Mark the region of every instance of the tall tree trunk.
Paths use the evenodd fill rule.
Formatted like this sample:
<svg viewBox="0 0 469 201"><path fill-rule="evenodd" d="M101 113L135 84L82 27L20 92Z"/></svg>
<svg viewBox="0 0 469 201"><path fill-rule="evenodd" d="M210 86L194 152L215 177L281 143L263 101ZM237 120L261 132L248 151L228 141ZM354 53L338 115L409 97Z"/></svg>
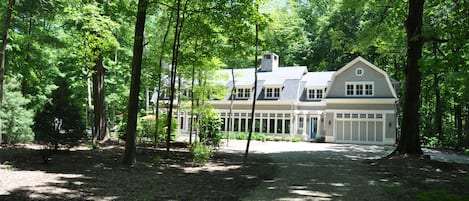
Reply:
<svg viewBox="0 0 469 201"><path fill-rule="evenodd" d="M460 143L467 148L468 146L469 148L469 102L467 99L466 101L466 112L467 112L465 116L465 135L464 139L461 139L461 141L464 141Z"/></svg>
<svg viewBox="0 0 469 201"><path fill-rule="evenodd" d="M167 122L168 128L167 126L166 146L166 150L169 154L170 148L170 142L172 122L172 116L174 104L175 86L176 79L179 54L180 40L180 38L185 17L184 11L186 11L188 3L186 0L183 10L181 10L181 0L177 0L176 20L175 31L175 37L173 43L173 53L172 58L171 75L171 79L170 104L168 114ZM182 16L181 18L181 14L182 12Z"/></svg>
<svg viewBox="0 0 469 201"><path fill-rule="evenodd" d="M172 117L174 102L174 94L176 78L177 66L178 48L178 44L180 24L181 1L182 0L177 0L176 21L175 29L175 33L173 43L172 58L171 69L171 73L170 78L171 76L170 88L169 109L167 117L167 125L166 146L166 150L169 154L170 148L170 141L171 133L172 121Z"/></svg>
<svg viewBox="0 0 469 201"><path fill-rule="evenodd" d="M421 73L419 69L419 61L422 56L422 49L424 41L422 34L422 25L424 2L423 0L409 0L409 11L405 26L407 34L407 63L405 69L405 77L406 83L403 110L402 129L401 138L394 153L401 154L422 154L419 136L419 114L420 102L421 80Z"/></svg>
<svg viewBox="0 0 469 201"><path fill-rule="evenodd" d="M459 151L462 147L462 138L463 138L462 134L463 130L463 127L462 122L463 124L462 107L460 101L461 98L457 97L459 95L455 95L454 100L455 104L454 109L455 124L457 135L457 143L455 148Z"/></svg>
<svg viewBox="0 0 469 201"><path fill-rule="evenodd" d="M158 77L157 92L158 92L156 104L155 115L156 122L155 123L155 128L156 126L155 133L155 148L156 148L159 138L158 140L159 135L158 131L159 125L159 101L161 98L163 93L161 91L162 85L161 87L162 83L163 63L163 57L167 40L172 22L173 13L170 13L168 22L163 39L161 45L161 49L159 61L159 68Z"/></svg>
<svg viewBox="0 0 469 201"><path fill-rule="evenodd" d="M243 163L246 164L247 164L248 160L248 156L250 143L253 130L253 123L255 116L255 106L256 102L257 86L257 77L258 57L258 32L259 26L257 22L256 23L256 36L255 42L256 46L255 57L254 76L254 85L253 100L252 104L251 117L248 124L249 128L248 127L249 131L248 138L245 152L244 157Z"/></svg>
<svg viewBox="0 0 469 201"><path fill-rule="evenodd" d="M94 110L94 124L93 139L93 143L103 140L107 135L107 123L106 119L105 96L105 89L104 76L105 72L103 64L103 57L104 56L100 55L94 66L93 81L93 88Z"/></svg>
<svg viewBox="0 0 469 201"><path fill-rule="evenodd" d="M231 90L231 94L230 99L231 97L230 103L230 107L228 116L227 127L227 145L225 146L229 146L230 134L232 130L233 112L234 103L234 99L236 87L235 75L234 70L234 64L231 68L231 74L232 78L233 86Z"/></svg>
<svg viewBox="0 0 469 201"><path fill-rule="evenodd" d="M128 118L126 130L126 138L125 151L123 161L123 163L131 166L135 165L136 161L136 129L138 108L139 94L141 78L141 70L143 54L143 48L144 32L146 16L146 11L148 3L147 0L138 0L138 8L136 20L134 42L132 65L132 69L131 84L128 107Z"/></svg>
<svg viewBox="0 0 469 201"><path fill-rule="evenodd" d="M192 144L193 124L194 110L194 103L195 99L194 95L195 89L194 91L195 83L195 64L192 65L192 69L191 90L191 102L190 121L189 140L189 144ZM196 50L195 48L195 52L196 54Z"/></svg>
<svg viewBox="0 0 469 201"><path fill-rule="evenodd" d="M440 144L442 144L444 139L443 138L442 117L442 112L441 95L441 91L439 86L440 80L440 78L438 72L435 72L434 75L434 79L435 99L435 113L436 129L437 137L439 141Z"/></svg>
<svg viewBox="0 0 469 201"><path fill-rule="evenodd" d="M4 20L4 24L2 36L2 48L0 52L0 104L0 109L3 105L3 95L5 67L5 63L6 49L8 37L8 33L12 16L13 6L15 4L15 0L9 0L8 3L8 9L5 16ZM0 116L0 145L2 142L2 120Z"/></svg>

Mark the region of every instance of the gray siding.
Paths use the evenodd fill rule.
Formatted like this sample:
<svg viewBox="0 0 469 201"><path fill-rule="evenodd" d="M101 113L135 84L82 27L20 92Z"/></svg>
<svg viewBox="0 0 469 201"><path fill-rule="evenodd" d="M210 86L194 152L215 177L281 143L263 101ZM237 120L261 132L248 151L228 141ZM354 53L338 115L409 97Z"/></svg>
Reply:
<svg viewBox="0 0 469 201"><path fill-rule="evenodd" d="M332 98L345 97L345 82L365 81L363 82L374 81L374 96L371 96L376 98L393 97L392 92L388 83L386 77L377 71L361 62L358 62L352 66L336 76L334 81L331 83L329 91L327 98ZM356 76L355 72L357 68L364 68L364 74L361 76Z"/></svg>
<svg viewBox="0 0 469 201"><path fill-rule="evenodd" d="M334 119L334 113L327 113L325 119L325 136L329 136L332 137L333 135ZM329 124L330 121L330 126Z"/></svg>

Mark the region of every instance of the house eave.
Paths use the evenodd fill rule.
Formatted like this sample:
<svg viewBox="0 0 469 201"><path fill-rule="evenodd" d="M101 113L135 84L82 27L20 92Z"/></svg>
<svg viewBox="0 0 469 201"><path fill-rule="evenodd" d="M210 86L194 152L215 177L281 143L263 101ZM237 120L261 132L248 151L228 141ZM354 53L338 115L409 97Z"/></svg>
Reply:
<svg viewBox="0 0 469 201"><path fill-rule="evenodd" d="M396 98L326 98L324 100L326 104L396 104L398 103L398 99Z"/></svg>

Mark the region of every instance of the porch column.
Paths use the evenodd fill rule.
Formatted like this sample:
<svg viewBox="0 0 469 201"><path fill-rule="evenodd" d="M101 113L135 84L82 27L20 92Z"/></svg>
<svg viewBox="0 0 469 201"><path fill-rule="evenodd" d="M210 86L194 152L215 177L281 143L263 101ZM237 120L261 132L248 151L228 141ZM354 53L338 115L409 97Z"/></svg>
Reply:
<svg viewBox="0 0 469 201"><path fill-rule="evenodd" d="M307 129L307 120L306 116L307 117L306 113L303 113L302 118L303 116L303 129L302 134L304 137L304 139L307 139L306 131Z"/></svg>

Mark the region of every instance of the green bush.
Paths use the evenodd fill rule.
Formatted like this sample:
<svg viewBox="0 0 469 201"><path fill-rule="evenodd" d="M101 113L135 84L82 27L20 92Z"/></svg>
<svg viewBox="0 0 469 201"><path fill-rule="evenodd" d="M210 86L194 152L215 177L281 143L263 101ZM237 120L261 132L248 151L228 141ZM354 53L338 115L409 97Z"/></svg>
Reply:
<svg viewBox="0 0 469 201"><path fill-rule="evenodd" d="M302 142L302 138L298 137L293 137L291 141L294 142Z"/></svg>
<svg viewBox="0 0 469 201"><path fill-rule="evenodd" d="M223 135L220 131L220 126L221 128L222 123L219 116L219 113L215 110L211 108L207 108L203 110L203 115L201 116L199 136L201 140L205 145L209 145L215 147L219 147Z"/></svg>
<svg viewBox="0 0 469 201"><path fill-rule="evenodd" d="M79 144L80 140L84 138L86 134L84 131L83 110L80 105L82 104L80 99L75 96L70 88L67 78L59 78L55 81L58 88L52 91L51 102L47 104L36 114L35 119L34 131L36 134L36 140L41 143L57 145L59 144L71 146L75 146ZM53 123L56 118L62 120L61 132L57 132L54 128Z"/></svg>
<svg viewBox="0 0 469 201"><path fill-rule="evenodd" d="M320 143L324 143L325 141L325 137L324 136L320 136L316 138L315 141L315 142Z"/></svg>
<svg viewBox="0 0 469 201"><path fill-rule="evenodd" d="M141 120L139 117L137 120L137 139L148 138L154 143L159 144L166 142L167 128L167 114L160 114L158 121L152 120ZM118 124L116 131L118 134L119 138L125 141L126 139L126 129L127 119L123 117ZM173 142L177 140L178 134L178 124L176 118L173 117L171 120L171 132L170 141ZM155 136L157 130L157 140L155 143ZM156 129L156 122L158 122L158 129Z"/></svg>
<svg viewBox="0 0 469 201"><path fill-rule="evenodd" d="M190 151L193 156L195 161L200 164L204 164L210 160L210 159L213 155L212 151L210 147L199 142L195 142L191 147Z"/></svg>
<svg viewBox="0 0 469 201"><path fill-rule="evenodd" d="M20 83L15 79L5 79L5 88L3 100L3 104L1 110L2 127L3 131L2 141L9 144L31 142L34 138L34 134L32 130L34 114L32 110L26 109L26 105L31 101L22 95L20 87Z"/></svg>
<svg viewBox="0 0 469 201"><path fill-rule="evenodd" d="M464 154L469 156L469 149L465 149L464 152Z"/></svg>

